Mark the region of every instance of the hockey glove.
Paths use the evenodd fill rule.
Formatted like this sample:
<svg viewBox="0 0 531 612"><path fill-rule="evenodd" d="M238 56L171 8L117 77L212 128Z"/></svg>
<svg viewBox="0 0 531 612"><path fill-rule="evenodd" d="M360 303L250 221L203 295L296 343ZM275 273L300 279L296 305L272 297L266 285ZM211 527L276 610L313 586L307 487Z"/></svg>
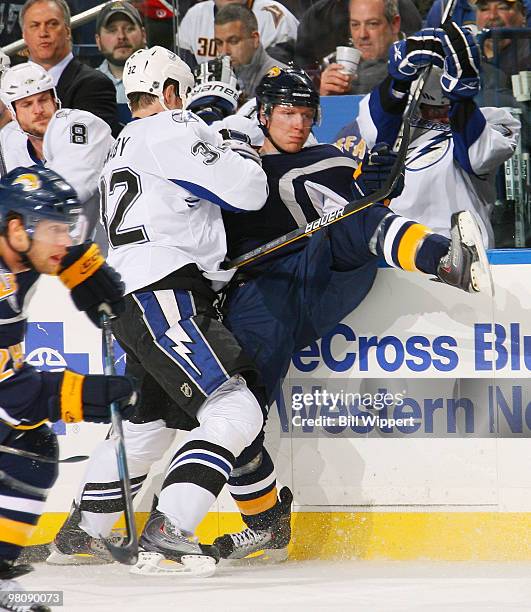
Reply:
<svg viewBox="0 0 531 612"><path fill-rule="evenodd" d="M219 131L220 134L223 140L223 145L237 153L241 156L247 159L250 159L261 165L261 160L257 151L252 147L250 138L248 135L238 131L224 128Z"/></svg>
<svg viewBox="0 0 531 612"><path fill-rule="evenodd" d="M123 417L128 418L132 413L137 397L133 382L129 377L123 376L89 375L84 376L69 370L60 373L46 372L41 373L46 385L52 387L52 394L48 403L50 421L54 422L60 419L67 423L72 423L81 421L94 422L110 422L110 406L111 402L117 402Z"/></svg>
<svg viewBox="0 0 531 612"><path fill-rule="evenodd" d="M86 242L82 244L70 247L60 263L59 277L65 286L70 289L72 298L78 310L84 311L94 324L99 327L101 324L99 311L102 306L111 317L119 315L124 309L124 285L118 273L113 268L106 264L96 244L91 242Z"/></svg>
<svg viewBox="0 0 531 612"><path fill-rule="evenodd" d="M468 29L460 27L453 22L448 22L437 31L445 53L444 70L441 80L441 85L448 98L455 101L473 98L479 93L480 85L479 71L480 67L480 52L474 37Z"/></svg>
<svg viewBox="0 0 531 612"><path fill-rule="evenodd" d="M366 152L364 157L354 174L354 180L352 185L352 189L354 200L358 200L379 190L383 187L388 180L396 160L397 155L391 151L391 147L386 143L377 143L374 147ZM404 186L404 171L402 170L400 177L394 190L389 194L388 199L396 198L401 194Z"/></svg>
<svg viewBox="0 0 531 612"><path fill-rule="evenodd" d="M426 28L403 40L395 42L389 49L388 66L388 71L391 77L398 82L403 81L411 83L418 77L419 70L429 65L433 65L443 68L444 58L444 53L440 38L435 28Z"/></svg>

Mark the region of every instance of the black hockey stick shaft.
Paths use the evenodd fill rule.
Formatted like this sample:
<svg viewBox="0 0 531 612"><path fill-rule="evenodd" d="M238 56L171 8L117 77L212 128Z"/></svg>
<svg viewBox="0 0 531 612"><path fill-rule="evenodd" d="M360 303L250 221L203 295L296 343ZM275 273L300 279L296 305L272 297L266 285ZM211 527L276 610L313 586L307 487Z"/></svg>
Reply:
<svg viewBox="0 0 531 612"><path fill-rule="evenodd" d="M119 479L124 505L124 513L127 537L126 542L121 546L116 546L102 537L105 545L115 560L123 564L134 565L138 559L138 541L131 489L126 454L121 415L117 403L113 401L110 406L112 429L112 436L115 440ZM110 317L103 311L101 315L104 364L104 374L109 375L115 375L114 355Z"/></svg>
<svg viewBox="0 0 531 612"><path fill-rule="evenodd" d="M19 456L41 462L46 463L58 464L61 463L77 463L89 459L89 457L84 455L80 456L74 456L62 459L57 459L40 455L39 454L3 445L0 445L0 453L3 452Z"/></svg>
<svg viewBox="0 0 531 612"><path fill-rule="evenodd" d="M389 178L381 189L358 200L349 202L344 208L325 215L303 227L298 228L243 255L226 262L223 266L224 269L238 268L250 263L287 245L307 237L321 229L346 218L378 202L386 200L395 188L405 167L411 132L410 122L417 110L420 97L427 81L431 67L427 67L417 82L415 89L411 93L409 101L404 112L401 133L394 146L397 158L391 170ZM448 0L445 6L442 20L443 24L450 19L458 0Z"/></svg>

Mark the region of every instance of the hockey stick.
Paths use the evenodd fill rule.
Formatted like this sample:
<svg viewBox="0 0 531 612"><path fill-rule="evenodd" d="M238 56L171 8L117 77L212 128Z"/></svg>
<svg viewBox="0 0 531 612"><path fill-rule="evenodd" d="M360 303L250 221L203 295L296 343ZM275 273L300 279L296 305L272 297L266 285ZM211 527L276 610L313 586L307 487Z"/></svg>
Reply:
<svg viewBox="0 0 531 612"><path fill-rule="evenodd" d="M124 502L124 510L127 538L123 546L115 546L108 540L100 536L108 550L116 561L133 566L138 561L138 541L131 489L127 461L121 415L117 403L113 401L110 406L112 429L112 436L115 440L119 478L122 495ZM104 364L104 374L109 375L115 375L114 356L110 318L106 313L102 311L101 315Z"/></svg>
<svg viewBox="0 0 531 612"><path fill-rule="evenodd" d="M47 496L49 490L38 487L33 486L23 482L13 477L8 475L4 470L0 470L0 483L2 483L11 489L30 495L38 496L42 498Z"/></svg>
<svg viewBox="0 0 531 612"><path fill-rule="evenodd" d="M431 66L427 66L422 72L411 91L408 103L403 114L402 128L394 147L397 157L387 181L381 189L358 200L349 202L344 208L331 212L308 224L304 227L300 227L257 248L241 256L235 258L223 264L224 269L238 268L250 263L289 244L310 236L317 231L341 220L389 197L395 188L404 169L410 141L411 128L410 123L417 110L421 95L431 71ZM458 0L447 0L441 23L443 24L450 19Z"/></svg>
<svg viewBox="0 0 531 612"><path fill-rule="evenodd" d="M39 454L7 446L0 445L0 452L11 454L38 461L40 462L57 464L62 463L77 463L89 459L89 456L74 456L63 459L56 459L40 455Z"/></svg>

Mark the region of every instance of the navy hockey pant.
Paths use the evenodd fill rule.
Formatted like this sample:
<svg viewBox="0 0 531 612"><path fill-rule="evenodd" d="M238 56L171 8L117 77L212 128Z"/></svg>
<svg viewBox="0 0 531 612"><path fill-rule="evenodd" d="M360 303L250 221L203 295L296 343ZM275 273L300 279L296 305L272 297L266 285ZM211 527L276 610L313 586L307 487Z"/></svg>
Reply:
<svg viewBox="0 0 531 612"><path fill-rule="evenodd" d="M14 485L8 485L0 479L0 559L14 560L18 557L22 549L27 543L43 511L46 498L46 490L52 487L57 477L57 464L36 461L10 454L0 452L0 470L12 478L43 490L42 494L33 494L19 490ZM45 424L27 431L14 431L1 443L7 446L36 453L48 457L57 458L58 446L55 433Z"/></svg>

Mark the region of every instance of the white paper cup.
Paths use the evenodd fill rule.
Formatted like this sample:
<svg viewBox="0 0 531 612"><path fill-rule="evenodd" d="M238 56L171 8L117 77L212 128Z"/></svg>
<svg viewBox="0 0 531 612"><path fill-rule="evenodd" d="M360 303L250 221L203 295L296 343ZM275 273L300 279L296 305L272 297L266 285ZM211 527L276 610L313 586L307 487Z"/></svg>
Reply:
<svg viewBox="0 0 531 612"><path fill-rule="evenodd" d="M349 75L356 75L357 69L361 56L361 52L353 47L343 46L338 46L336 49L336 63L337 63L343 66L342 72Z"/></svg>

